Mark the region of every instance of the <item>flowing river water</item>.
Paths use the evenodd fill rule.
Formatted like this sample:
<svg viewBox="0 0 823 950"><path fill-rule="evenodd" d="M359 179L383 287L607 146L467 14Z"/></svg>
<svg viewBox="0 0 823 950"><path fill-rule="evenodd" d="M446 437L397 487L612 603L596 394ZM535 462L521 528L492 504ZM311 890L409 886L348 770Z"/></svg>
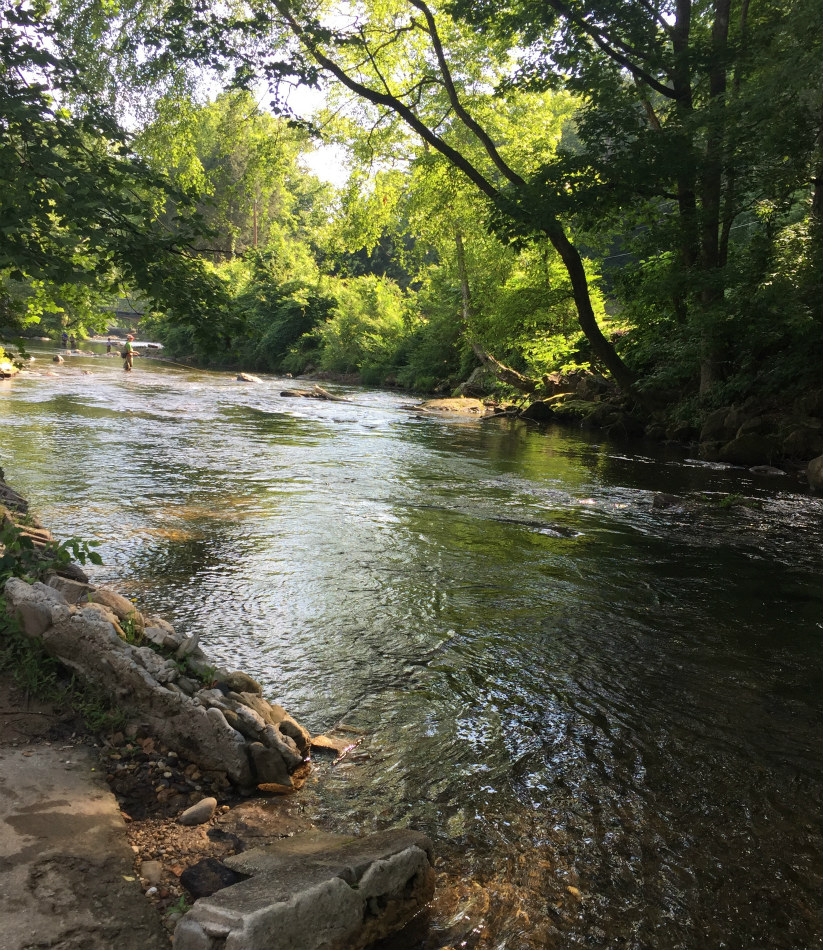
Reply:
<svg viewBox="0 0 823 950"><path fill-rule="evenodd" d="M411 946L487 948L804 948L821 946L823 903L821 808L823 713L820 576L823 506L794 479L710 467L673 448L609 443L601 435L508 421L423 417L401 408L408 398L339 387L350 403L281 398L286 381L266 377L258 385L138 358L133 374L124 374L119 359L73 357L48 377L49 354L42 354L33 373L0 385L3 465L8 479L58 537L99 538L104 564L91 573L171 620L225 665L247 671L314 733L343 721L367 734L354 762L322 768L304 791L308 808L339 829L364 833L399 824L422 829L433 838L442 876L427 929L408 939ZM741 496L743 504L719 505L726 492Z"/></svg>

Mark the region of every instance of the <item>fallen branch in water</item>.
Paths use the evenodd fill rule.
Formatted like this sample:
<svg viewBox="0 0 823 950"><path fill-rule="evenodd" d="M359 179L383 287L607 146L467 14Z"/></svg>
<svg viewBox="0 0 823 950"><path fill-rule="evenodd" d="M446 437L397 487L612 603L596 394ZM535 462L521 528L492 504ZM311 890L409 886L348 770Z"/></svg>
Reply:
<svg viewBox="0 0 823 950"><path fill-rule="evenodd" d="M366 736L363 736L345 748L337 758L332 762L332 766L336 766L341 761L352 751L360 745L364 740Z"/></svg>

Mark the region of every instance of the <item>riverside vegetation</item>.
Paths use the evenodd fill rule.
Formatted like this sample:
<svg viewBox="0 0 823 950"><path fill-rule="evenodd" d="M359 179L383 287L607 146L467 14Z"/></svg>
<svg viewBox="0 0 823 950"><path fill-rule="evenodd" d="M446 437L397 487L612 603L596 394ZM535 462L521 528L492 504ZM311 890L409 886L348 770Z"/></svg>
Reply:
<svg viewBox="0 0 823 950"><path fill-rule="evenodd" d="M36 8L5 6L0 16L2 142L0 146L0 329L7 336L100 330L126 298L145 314L140 331L162 340L172 357L203 365L278 372L354 374L365 383L448 393L471 380L468 391L542 402L557 395L556 377L583 373L607 381L576 413L592 422L668 436L714 443L707 455L746 435L746 462L807 461L821 450L821 114L819 4L720 0L709 7L686 2L564 4L453 2L436 8L421 0L365 3L352 23L336 23L334 3L249 2L232 9L194 4L132 0L113 6L57 0ZM347 157L348 181L332 186L306 169L319 134ZM309 120L291 109L288 89L322 83L325 106Z"/></svg>

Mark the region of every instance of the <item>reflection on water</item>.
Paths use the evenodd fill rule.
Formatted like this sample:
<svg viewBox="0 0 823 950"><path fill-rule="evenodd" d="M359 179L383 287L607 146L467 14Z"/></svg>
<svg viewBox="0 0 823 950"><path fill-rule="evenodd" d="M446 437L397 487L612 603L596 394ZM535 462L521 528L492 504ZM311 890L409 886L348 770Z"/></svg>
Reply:
<svg viewBox="0 0 823 950"><path fill-rule="evenodd" d="M105 564L94 573L195 633L222 662L255 673L270 693L317 732L343 720L369 734L356 761L318 768L305 800L342 828L366 832L390 825L411 824L433 835L444 874L423 945L489 948L597 947L768 948L821 946L821 592L818 580L823 504L800 493L794 481L712 469L665 448L613 446L591 434L536 430L518 422L415 418L389 395L349 390L350 404L281 398L279 379L248 387L225 375L191 372L141 359L128 377L116 361L74 359L56 377L23 377L0 389L6 474L60 536L99 537ZM727 492L740 493L745 504L724 509L715 502ZM665 508L652 505L656 491L676 496Z"/></svg>

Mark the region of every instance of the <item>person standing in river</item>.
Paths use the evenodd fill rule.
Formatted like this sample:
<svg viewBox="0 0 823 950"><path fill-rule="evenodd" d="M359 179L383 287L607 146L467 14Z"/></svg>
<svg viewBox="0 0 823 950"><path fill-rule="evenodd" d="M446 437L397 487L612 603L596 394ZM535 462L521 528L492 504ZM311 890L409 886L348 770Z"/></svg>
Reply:
<svg viewBox="0 0 823 950"><path fill-rule="evenodd" d="M64 349L68 347L68 343L69 339L68 334L65 330L62 332L61 339L62 345Z"/></svg>
<svg viewBox="0 0 823 950"><path fill-rule="evenodd" d="M125 343L122 355L124 360L124 371L131 371L133 366L134 349L132 341L134 340L133 335L129 334Z"/></svg>

